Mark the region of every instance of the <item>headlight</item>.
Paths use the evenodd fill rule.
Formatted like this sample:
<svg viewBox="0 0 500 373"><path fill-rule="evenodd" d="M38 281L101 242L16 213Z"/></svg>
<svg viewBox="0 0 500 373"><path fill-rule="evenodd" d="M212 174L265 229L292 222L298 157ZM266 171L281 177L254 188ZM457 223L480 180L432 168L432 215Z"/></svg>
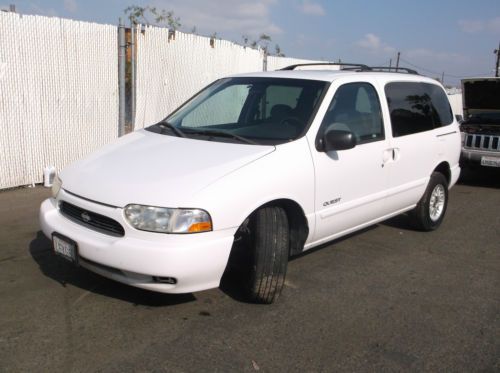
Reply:
<svg viewBox="0 0 500 373"><path fill-rule="evenodd" d="M146 206L135 204L125 206L124 214L127 221L136 229L147 231L165 233L194 233L212 231L212 224L210 215L206 211L199 209L180 209Z"/></svg>
<svg viewBox="0 0 500 373"><path fill-rule="evenodd" d="M53 198L56 198L62 186L62 182L59 177L59 176L56 175L53 181L53 183L51 189Z"/></svg>

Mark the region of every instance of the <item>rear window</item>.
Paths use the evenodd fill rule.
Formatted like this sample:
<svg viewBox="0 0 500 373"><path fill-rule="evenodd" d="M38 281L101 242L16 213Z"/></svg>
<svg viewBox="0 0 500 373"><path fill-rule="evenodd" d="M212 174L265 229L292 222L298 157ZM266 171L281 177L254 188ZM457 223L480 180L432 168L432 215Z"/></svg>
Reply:
<svg viewBox="0 0 500 373"><path fill-rule="evenodd" d="M453 121L453 114L447 97L443 89L436 85L427 83L401 82L395 82L386 84L385 91L390 112L393 137L398 137L431 130L435 128L450 125Z"/></svg>

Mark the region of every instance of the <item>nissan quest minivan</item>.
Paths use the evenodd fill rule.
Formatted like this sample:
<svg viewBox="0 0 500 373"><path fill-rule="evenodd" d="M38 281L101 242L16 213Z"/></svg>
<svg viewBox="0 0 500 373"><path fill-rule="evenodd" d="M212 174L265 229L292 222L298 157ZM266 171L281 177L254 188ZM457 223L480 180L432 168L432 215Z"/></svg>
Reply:
<svg viewBox="0 0 500 373"><path fill-rule="evenodd" d="M408 213L415 227L426 232L438 228L445 216L449 190L459 178L460 133L445 92L439 82L407 69L392 72L363 65L342 65L343 70L298 70L296 65L277 71L236 75L215 81L159 123L127 135L63 169L53 186L53 196L41 203L40 222L44 234L52 240L55 253L84 268L125 284L164 293L187 293L218 287L231 257L238 250L243 256L244 290L251 301L273 303L283 288L289 257L399 214Z"/></svg>

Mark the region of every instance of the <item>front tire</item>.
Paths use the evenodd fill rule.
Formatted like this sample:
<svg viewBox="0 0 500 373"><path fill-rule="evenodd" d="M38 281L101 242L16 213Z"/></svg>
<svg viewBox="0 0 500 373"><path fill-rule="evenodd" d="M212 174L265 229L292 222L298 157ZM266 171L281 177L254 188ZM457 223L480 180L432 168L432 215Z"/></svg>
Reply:
<svg viewBox="0 0 500 373"><path fill-rule="evenodd" d="M415 208L410 214L413 226L419 230L430 231L437 229L441 224L444 218L448 202L448 184L444 175L435 171L431 176L429 183L425 192L421 199Z"/></svg>
<svg viewBox="0 0 500 373"><path fill-rule="evenodd" d="M248 286L248 290L251 300L257 303L271 304L280 294L284 285L288 261L289 251L289 225L286 213L283 208L275 206L269 206L257 210L251 220L251 228L253 241L251 266Z"/></svg>

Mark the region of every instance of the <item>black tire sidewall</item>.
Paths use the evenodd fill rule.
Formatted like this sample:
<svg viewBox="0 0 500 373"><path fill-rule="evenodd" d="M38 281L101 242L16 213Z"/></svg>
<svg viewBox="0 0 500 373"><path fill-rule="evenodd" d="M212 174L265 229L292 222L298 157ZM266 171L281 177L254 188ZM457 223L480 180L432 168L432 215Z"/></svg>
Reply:
<svg viewBox="0 0 500 373"><path fill-rule="evenodd" d="M288 220L285 211L280 207L271 206L264 207L255 212L252 221L252 228L254 231L253 248L249 280L247 288L251 299L255 302L260 303L272 303L280 294L283 286L287 268L289 249L289 231ZM269 235L275 235L276 240L270 240ZM272 241L272 246L268 243ZM267 240L268 244L264 244Z"/></svg>
<svg viewBox="0 0 500 373"><path fill-rule="evenodd" d="M445 176L440 173L435 172L431 176L430 180L425 193L422 199L417 207L417 219L421 221L419 221L421 228L428 231L437 229L441 224L445 216L447 208L448 202L448 184ZM435 221L431 219L430 214L430 202L432 193L436 186L442 185L444 190L445 198L443 210L439 218Z"/></svg>

